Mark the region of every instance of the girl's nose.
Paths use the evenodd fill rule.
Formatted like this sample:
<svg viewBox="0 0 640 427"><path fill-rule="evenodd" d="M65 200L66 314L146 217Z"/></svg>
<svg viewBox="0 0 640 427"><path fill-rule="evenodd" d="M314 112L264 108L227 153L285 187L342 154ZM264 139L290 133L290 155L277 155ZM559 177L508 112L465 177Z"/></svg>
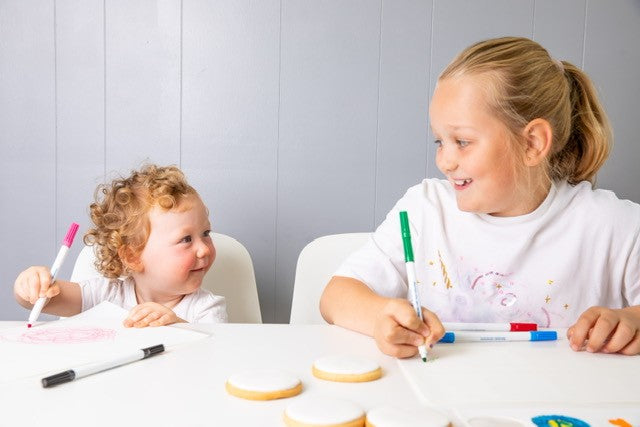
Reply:
<svg viewBox="0 0 640 427"><path fill-rule="evenodd" d="M443 144L439 151L437 160L438 166L443 173L454 171L457 167L458 163L455 151L455 147L448 147L447 144Z"/></svg>

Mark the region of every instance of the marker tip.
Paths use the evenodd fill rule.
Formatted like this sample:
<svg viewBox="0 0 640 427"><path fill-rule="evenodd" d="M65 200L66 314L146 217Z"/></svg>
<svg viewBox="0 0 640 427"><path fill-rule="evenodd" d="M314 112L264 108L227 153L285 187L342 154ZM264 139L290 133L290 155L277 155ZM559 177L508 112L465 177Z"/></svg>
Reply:
<svg viewBox="0 0 640 427"><path fill-rule="evenodd" d="M30 324L27 324L27 327L30 328L32 327L32 324L28 323Z"/></svg>
<svg viewBox="0 0 640 427"><path fill-rule="evenodd" d="M427 360L425 356L424 358L423 356L422 361L426 363Z"/></svg>

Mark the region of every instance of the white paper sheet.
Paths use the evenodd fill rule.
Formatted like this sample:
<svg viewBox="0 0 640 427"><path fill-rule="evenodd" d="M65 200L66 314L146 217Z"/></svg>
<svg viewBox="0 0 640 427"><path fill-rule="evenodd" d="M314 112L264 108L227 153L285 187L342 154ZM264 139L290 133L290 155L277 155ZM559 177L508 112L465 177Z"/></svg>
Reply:
<svg viewBox="0 0 640 427"><path fill-rule="evenodd" d="M640 402L640 384L638 373L640 369L640 356L607 355L572 351L566 339L556 341L540 342L506 342L490 343L480 342L445 344L437 344L430 354L433 359L425 363L418 358L398 360L399 365L422 400L427 404L446 406L463 406L467 404L493 404L560 403L575 404ZM598 384L597 391L590 384ZM559 336L565 333L559 331Z"/></svg>
<svg viewBox="0 0 640 427"><path fill-rule="evenodd" d="M167 349L206 337L204 333L173 327L126 328L121 324L127 315L127 311L109 302L103 302L97 306L78 315L57 321L36 323L32 328L27 329L26 325L0 330L0 383L35 376L41 377L90 363L111 359L115 355L163 343Z"/></svg>

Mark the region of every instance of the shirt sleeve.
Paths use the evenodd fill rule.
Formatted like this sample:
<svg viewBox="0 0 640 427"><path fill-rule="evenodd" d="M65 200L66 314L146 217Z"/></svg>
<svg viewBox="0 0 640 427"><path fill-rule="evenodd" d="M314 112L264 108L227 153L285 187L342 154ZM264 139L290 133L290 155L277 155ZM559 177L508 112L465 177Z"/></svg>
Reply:
<svg viewBox="0 0 640 427"><path fill-rule="evenodd" d="M410 189L388 214L383 222L376 230L366 244L348 258L344 262L334 274L336 276L351 277L364 283L375 292L381 296L393 298L405 298L407 294L407 279L399 217L399 212L404 210L408 212L410 220L410 227L413 241L417 242L419 238L419 231L414 226L416 219L420 218L422 214L416 204L415 196L418 189Z"/></svg>
<svg viewBox="0 0 640 427"><path fill-rule="evenodd" d="M624 278L623 296L626 304L624 305L633 306L640 305L640 231L635 233L635 241L628 259Z"/></svg>
<svg viewBox="0 0 640 427"><path fill-rule="evenodd" d="M83 312L91 308L108 299L108 295L110 291L109 286L109 279L100 276L81 281L78 283L80 287L82 299L82 307L81 311Z"/></svg>
<svg viewBox="0 0 640 427"><path fill-rule="evenodd" d="M195 303L191 322L194 323L227 323L228 319L226 307L226 299L221 296L214 295L210 292L200 289L199 291L203 293L198 299L196 305Z"/></svg>

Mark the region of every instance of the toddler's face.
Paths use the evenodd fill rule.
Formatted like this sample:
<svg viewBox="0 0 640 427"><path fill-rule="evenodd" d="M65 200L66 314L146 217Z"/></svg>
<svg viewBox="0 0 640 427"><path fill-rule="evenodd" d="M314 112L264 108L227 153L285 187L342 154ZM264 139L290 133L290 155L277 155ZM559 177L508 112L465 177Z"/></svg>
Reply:
<svg viewBox="0 0 640 427"><path fill-rule="evenodd" d="M532 211L535 207L530 206L530 200L522 197L523 193L519 185L516 173L515 156L510 146L512 137L507 127L492 112L487 104L482 77L476 76L463 76L444 79L438 82L432 100L430 108L431 127L436 140L436 164L455 189L458 208L465 211L490 214L498 216L510 216L521 215Z"/></svg>
<svg viewBox="0 0 640 427"><path fill-rule="evenodd" d="M183 200L178 208L170 211L165 211L156 206L149 212L150 230L150 235L140 257L142 264L143 270L136 275L136 286L143 286L158 295L167 296L185 295L195 292L201 285L203 278L213 263L216 253L210 234L210 224L207 210L203 203L198 196L192 195Z"/></svg>

